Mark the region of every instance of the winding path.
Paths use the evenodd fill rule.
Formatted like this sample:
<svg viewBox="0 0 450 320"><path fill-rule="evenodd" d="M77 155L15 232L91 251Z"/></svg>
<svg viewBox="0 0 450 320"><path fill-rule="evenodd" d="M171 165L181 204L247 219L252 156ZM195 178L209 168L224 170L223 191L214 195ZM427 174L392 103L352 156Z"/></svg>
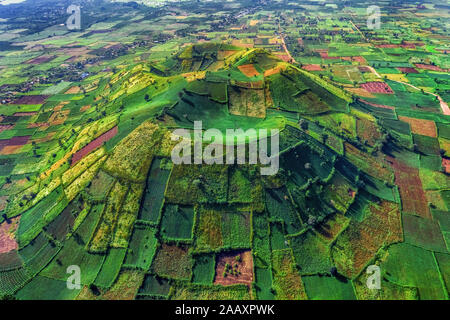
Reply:
<svg viewBox="0 0 450 320"><path fill-rule="evenodd" d="M438 98L438 101L439 99L441 109L444 115L450 115L450 109L447 103L437 94L430 92L424 90L425 93L430 94ZM406 85L415 89L419 91L421 91L421 89L409 83L403 82L404 81L390 80L392 81ZM369 66L368 67L377 77L382 78L381 76L373 67Z"/></svg>

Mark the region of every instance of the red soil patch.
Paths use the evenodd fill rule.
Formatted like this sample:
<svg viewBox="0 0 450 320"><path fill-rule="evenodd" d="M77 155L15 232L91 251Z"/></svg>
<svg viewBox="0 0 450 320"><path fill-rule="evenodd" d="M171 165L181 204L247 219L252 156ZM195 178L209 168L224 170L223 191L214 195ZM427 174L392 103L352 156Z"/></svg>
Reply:
<svg viewBox="0 0 450 320"><path fill-rule="evenodd" d="M334 59L332 60L340 59L340 57L331 57L328 55L328 51L319 51L320 55L322 59Z"/></svg>
<svg viewBox="0 0 450 320"><path fill-rule="evenodd" d="M9 252L18 248L18 245L15 239L14 235L18 227L20 216L13 218L0 224L0 254Z"/></svg>
<svg viewBox="0 0 450 320"><path fill-rule="evenodd" d="M72 87L65 92L65 94L76 94L80 92L81 91L80 87L76 86L75 86L73 87Z"/></svg>
<svg viewBox="0 0 450 320"><path fill-rule="evenodd" d="M41 57L37 57L26 62L28 64L40 64L48 62L54 59L57 56L39 56Z"/></svg>
<svg viewBox="0 0 450 320"><path fill-rule="evenodd" d="M361 64L366 64L367 62L365 58L361 56L355 56L351 58L353 59L352 60L360 63Z"/></svg>
<svg viewBox="0 0 450 320"><path fill-rule="evenodd" d="M278 66L267 70L264 72L264 76L266 77L276 74L278 74L282 71L280 70L284 70L286 68L283 66Z"/></svg>
<svg viewBox="0 0 450 320"><path fill-rule="evenodd" d="M443 72L447 72L448 70L440 68L440 67L432 65L422 64L416 64L416 67L420 69L435 71Z"/></svg>
<svg viewBox="0 0 450 320"><path fill-rule="evenodd" d="M86 105L88 106L84 106L80 108L80 112L83 112L89 109L90 109L91 105Z"/></svg>
<svg viewBox="0 0 450 320"><path fill-rule="evenodd" d="M398 116L399 120L406 122L410 124L411 130L413 133L431 137L436 138L437 138L437 129L434 121L430 120L419 119L411 118L403 116Z"/></svg>
<svg viewBox="0 0 450 320"><path fill-rule="evenodd" d="M242 73L248 77L252 77L260 75L259 74L259 73L255 68L253 64L248 64L244 65L238 66L238 68Z"/></svg>
<svg viewBox="0 0 450 320"><path fill-rule="evenodd" d="M110 130L100 136L78 151L72 156L72 160L71 165L73 165L79 161L91 152L101 146L105 142L106 142L115 136L118 132L118 127L116 126Z"/></svg>
<svg viewBox="0 0 450 320"><path fill-rule="evenodd" d="M9 130L14 128L14 125L0 125L0 133L4 131Z"/></svg>
<svg viewBox="0 0 450 320"><path fill-rule="evenodd" d="M387 83L381 82L373 81L375 82L369 82L362 84L361 83L361 87L368 91L368 92L373 93L388 94L392 94L394 93Z"/></svg>
<svg viewBox="0 0 450 320"><path fill-rule="evenodd" d="M274 53L278 56L277 57L286 62L291 62L292 58L288 55L284 54L280 54Z"/></svg>
<svg viewBox="0 0 450 320"><path fill-rule="evenodd" d="M306 65L301 68L305 70L308 71L322 71L322 69L320 65L316 64L309 64L311 65Z"/></svg>
<svg viewBox="0 0 450 320"><path fill-rule="evenodd" d="M32 95L28 96L23 96L12 102L12 104L21 105L36 105L43 104L45 101L49 96L47 95Z"/></svg>
<svg viewBox="0 0 450 320"><path fill-rule="evenodd" d="M445 170L446 173L450 173L450 159L443 158L442 161L442 165Z"/></svg>
<svg viewBox="0 0 450 320"><path fill-rule="evenodd" d="M58 111L62 110L62 108L66 105L70 103L70 101L64 101L60 103L55 107L54 106L53 111Z"/></svg>
<svg viewBox="0 0 450 320"><path fill-rule="evenodd" d="M9 139L1 140L0 141L0 149L7 146L22 146L28 143L30 136L22 136L18 137L14 137Z"/></svg>
<svg viewBox="0 0 450 320"><path fill-rule="evenodd" d="M339 57L343 60L350 61L354 61L359 63L363 65L366 65L367 63L366 59L364 57L360 56L351 56L347 57Z"/></svg>
<svg viewBox="0 0 450 320"><path fill-rule="evenodd" d="M406 49L414 49L416 48L415 44L411 43L404 43L399 46Z"/></svg>
<svg viewBox="0 0 450 320"><path fill-rule="evenodd" d="M49 123L43 122L39 123L31 123L27 125L27 128L38 128L48 126L46 127L50 126L47 124Z"/></svg>
<svg viewBox="0 0 450 320"><path fill-rule="evenodd" d="M226 285L241 284L245 284L250 287L253 280L253 260L251 250L246 250L244 251L236 251L225 253L218 254L216 259L216 273L215 277L214 284ZM224 273L227 264L231 266L232 270L237 270L238 274L235 273L234 275L230 272L226 273L226 277L224 277ZM235 260L238 255L240 257L239 261Z"/></svg>
<svg viewBox="0 0 450 320"><path fill-rule="evenodd" d="M393 44L379 44L381 45L376 45L377 48L399 48L400 46L401 45Z"/></svg>
<svg viewBox="0 0 450 320"><path fill-rule="evenodd" d="M419 73L415 68L409 67L397 67L398 70L403 73Z"/></svg>
<svg viewBox="0 0 450 320"><path fill-rule="evenodd" d="M14 116L20 117L25 116L33 116L37 114L37 112L17 112L12 115Z"/></svg>
<svg viewBox="0 0 450 320"><path fill-rule="evenodd" d="M347 91L358 96L368 98L375 98L375 96L374 95L370 93L366 90L362 88L343 88Z"/></svg>
<svg viewBox="0 0 450 320"><path fill-rule="evenodd" d="M368 73L372 72L370 68L368 67L363 66L359 66L358 68L360 72L364 73Z"/></svg>
<svg viewBox="0 0 450 320"><path fill-rule="evenodd" d="M392 165L395 175L395 182L398 186L402 204L403 211L409 213L417 214L424 218L431 219L431 215L428 206L426 196L423 190L422 183L419 174L419 170L408 166L398 161L391 157L388 157L388 160Z"/></svg>
<svg viewBox="0 0 450 320"><path fill-rule="evenodd" d="M3 147L0 151L0 155L8 155L15 154L19 153L20 149L24 146L20 145L14 145L12 146L7 146Z"/></svg>

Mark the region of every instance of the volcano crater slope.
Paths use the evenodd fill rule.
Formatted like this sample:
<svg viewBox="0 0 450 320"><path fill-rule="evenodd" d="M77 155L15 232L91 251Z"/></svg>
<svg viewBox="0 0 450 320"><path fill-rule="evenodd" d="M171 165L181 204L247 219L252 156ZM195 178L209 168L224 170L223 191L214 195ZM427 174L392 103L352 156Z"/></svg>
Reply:
<svg viewBox="0 0 450 320"><path fill-rule="evenodd" d="M116 66L90 83L89 94L72 93L62 101L59 94L46 96L39 113L28 116L42 124L29 127L24 141L30 162L17 164L11 156L1 158L3 181L11 185L20 180L21 187L13 192L1 194L0 244L5 242L11 250L0 253L0 296L14 295L23 300L40 295L49 299L175 299L194 298L205 299L380 298L365 290L366 267L372 264L382 265L384 286L379 295L385 298L443 298L449 263L447 248L449 230L445 215L448 210L448 175L422 166L426 156L439 158L439 141L435 136L412 134L408 124L397 127L391 124L398 120L393 110L380 108L353 97L345 90L261 48L244 48L228 44L207 42L186 46L180 51L159 62L140 61ZM247 144L251 141L244 131L251 129L279 129L279 171L271 176L261 175L261 164L174 164L171 160L172 150L178 142L172 139L175 129L193 130L196 121L201 121L203 130L216 129L226 135L228 129L244 129L237 141ZM83 273L81 290L65 290L66 270L69 265L79 265ZM419 235L426 229L437 233L431 243ZM14 144L17 139L10 137L0 141L2 151ZM397 271L414 266L415 277L407 278ZM25 166L34 166L37 171L33 178L23 175ZM422 181L423 185L407 186L399 181ZM416 254L425 262L422 266L412 264ZM56 124L46 123L45 117L63 119ZM438 205L428 206L431 197L439 199ZM402 223L406 218L409 223L404 235ZM185 143L190 146L194 141L186 139ZM370 142L366 130L371 130Z"/></svg>

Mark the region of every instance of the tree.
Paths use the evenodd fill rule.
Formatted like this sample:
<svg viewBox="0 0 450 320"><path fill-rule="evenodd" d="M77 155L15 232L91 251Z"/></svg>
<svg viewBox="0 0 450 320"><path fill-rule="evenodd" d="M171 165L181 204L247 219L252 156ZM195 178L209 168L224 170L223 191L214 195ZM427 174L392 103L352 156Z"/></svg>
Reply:
<svg viewBox="0 0 450 320"><path fill-rule="evenodd" d="M330 274L335 277L338 275L338 272L336 267L332 267L330 270Z"/></svg>
<svg viewBox="0 0 450 320"><path fill-rule="evenodd" d="M92 283L89 286L89 288L94 295L99 296L101 293L98 287Z"/></svg>
<svg viewBox="0 0 450 320"><path fill-rule="evenodd" d="M308 130L308 122L304 119L300 119L298 123L299 123L300 128L305 131Z"/></svg>
<svg viewBox="0 0 450 320"><path fill-rule="evenodd" d="M308 225L312 226L316 225L317 221L317 218L315 216L309 215L307 223Z"/></svg>

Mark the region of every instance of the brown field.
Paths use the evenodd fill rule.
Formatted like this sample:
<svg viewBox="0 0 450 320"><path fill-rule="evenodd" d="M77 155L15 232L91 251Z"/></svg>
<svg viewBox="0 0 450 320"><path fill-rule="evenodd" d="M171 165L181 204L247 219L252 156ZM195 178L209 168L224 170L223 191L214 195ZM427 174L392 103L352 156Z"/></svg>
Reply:
<svg viewBox="0 0 450 320"><path fill-rule="evenodd" d="M276 300L306 300L307 298L303 282L298 271L295 267L295 261L291 253L291 249L287 249L283 250L274 250L272 256L273 285L276 289Z"/></svg>
<svg viewBox="0 0 450 320"><path fill-rule="evenodd" d="M366 90L362 88L345 88L345 90L349 92L358 96L359 96L367 98L374 98L375 96Z"/></svg>
<svg viewBox="0 0 450 320"><path fill-rule="evenodd" d="M4 124L0 125L0 133L7 130L13 129L15 125L2 125Z"/></svg>
<svg viewBox="0 0 450 320"><path fill-rule="evenodd" d="M215 277L214 284L226 285L241 284L245 284L250 286L253 280L253 259L252 255L251 250L247 250L243 251L233 251L231 252L218 254L216 258L216 273ZM225 278L224 276L224 272L226 264L229 264L233 269L238 271L241 274L234 275L228 272ZM240 261L238 262L235 258L240 255ZM237 263L237 268L234 267Z"/></svg>
<svg viewBox="0 0 450 320"><path fill-rule="evenodd" d="M395 182L398 186L402 204L402 210L405 212L418 214L422 217L431 219L431 215L428 206L427 201L419 174L419 170L408 166L388 156L388 161L391 162L395 175Z"/></svg>
<svg viewBox="0 0 450 320"><path fill-rule="evenodd" d="M375 123L366 119L360 118L361 119L357 119L356 125L357 131L357 135L360 137L362 141L367 140L368 144L372 146L376 143L376 141L382 138L382 134L375 124Z"/></svg>
<svg viewBox="0 0 450 320"><path fill-rule="evenodd" d="M391 182L392 180L392 172L388 166L383 167L383 162L376 159L368 154L361 151L357 148L350 144L345 141L344 146L346 155L350 156L349 159L352 163L359 167L370 175L379 179L379 180ZM356 158L356 161L353 159Z"/></svg>
<svg viewBox="0 0 450 320"><path fill-rule="evenodd" d="M392 243L401 242L403 238L400 209L395 203L384 201L378 205L372 204L369 208L369 212L363 221L359 222L352 220L348 228L340 235L339 235L335 244L332 248L332 253L336 266L341 273L349 278L353 278L357 276L383 245L388 245Z"/></svg>
<svg viewBox="0 0 450 320"><path fill-rule="evenodd" d="M419 73L415 68L409 67L397 67L396 70L397 68L400 72L405 73Z"/></svg>
<svg viewBox="0 0 450 320"><path fill-rule="evenodd" d="M80 108L81 113L82 112L86 111L91 108L91 105L87 105Z"/></svg>
<svg viewBox="0 0 450 320"><path fill-rule="evenodd" d="M27 126L27 128L39 128L43 127L48 128L49 124L45 122L40 122L42 123L29 123Z"/></svg>
<svg viewBox="0 0 450 320"><path fill-rule="evenodd" d="M265 77L271 76L271 75L280 73L280 72L286 68L285 66L278 66L273 68L272 68L265 71L264 74Z"/></svg>
<svg viewBox="0 0 450 320"><path fill-rule="evenodd" d="M30 136L20 136L18 137L14 137L9 139L1 140L0 141L0 150L6 147L11 146L22 146L28 143Z"/></svg>
<svg viewBox="0 0 450 320"><path fill-rule="evenodd" d="M6 208L7 202L7 198L8 200L9 196L0 196L0 211L2 211Z"/></svg>
<svg viewBox="0 0 450 320"><path fill-rule="evenodd" d="M288 55L283 52L275 52L274 54L279 58L284 61L287 62L291 62L292 58Z"/></svg>
<svg viewBox="0 0 450 320"><path fill-rule="evenodd" d="M70 103L70 101L64 101L60 103L55 107L54 106L53 111L58 111L62 110L62 108L66 105Z"/></svg>
<svg viewBox="0 0 450 320"><path fill-rule="evenodd" d="M358 62L362 65L366 65L367 63L367 62L364 57L360 56L354 56L353 55L352 60Z"/></svg>
<svg viewBox="0 0 450 320"><path fill-rule="evenodd" d="M361 84L361 87L368 91L368 92L373 93L388 94L392 94L394 93L388 84L383 82L375 81L373 82L369 82Z"/></svg>
<svg viewBox="0 0 450 320"><path fill-rule="evenodd" d="M270 91L269 87L267 87L263 90L265 91L265 95L266 107L267 107L271 108L270 107L274 106L274 104Z"/></svg>
<svg viewBox="0 0 450 320"><path fill-rule="evenodd" d="M50 125L59 125L64 124L64 123L67 119L70 112L70 110L62 110L64 111L55 112L51 115L48 121Z"/></svg>
<svg viewBox="0 0 450 320"><path fill-rule="evenodd" d="M12 115L18 117L27 116L33 116L37 114L37 112L17 112Z"/></svg>
<svg viewBox="0 0 450 320"><path fill-rule="evenodd" d="M446 173L450 173L450 159L443 158L442 161L442 165L445 170Z"/></svg>
<svg viewBox="0 0 450 320"><path fill-rule="evenodd" d="M18 248L18 245L15 239L15 231L17 230L20 218L20 216L13 218L0 224L0 254L8 252L14 250Z"/></svg>
<svg viewBox="0 0 450 320"><path fill-rule="evenodd" d="M24 147L21 145L13 145L9 146L6 146L2 149L0 151L0 155L10 155L19 153L21 148Z"/></svg>
<svg viewBox="0 0 450 320"><path fill-rule="evenodd" d="M234 87L229 88L229 97L230 101L229 112L235 115L240 115L259 118L264 118L266 114L266 108L265 103L264 90L252 90Z"/></svg>
<svg viewBox="0 0 450 320"><path fill-rule="evenodd" d="M165 276L176 279L189 279L191 275L192 269L192 261L188 252L189 247L182 247L174 245L170 245L163 243L156 254L151 267L153 271L157 274L161 276Z"/></svg>
<svg viewBox="0 0 450 320"><path fill-rule="evenodd" d="M447 69L443 69L439 67L434 65L420 64L416 64L416 67L420 69L435 71L441 72L445 72L449 71Z"/></svg>
<svg viewBox="0 0 450 320"><path fill-rule="evenodd" d="M81 91L80 87L76 86L74 86L72 87L65 92L65 94L76 94L80 92Z"/></svg>
<svg viewBox="0 0 450 320"><path fill-rule="evenodd" d="M48 62L57 57L55 56L41 56L32 59L24 63L31 64L40 64Z"/></svg>
<svg viewBox="0 0 450 320"><path fill-rule="evenodd" d="M399 120L409 123L411 128L412 133L418 134L435 138L437 137L437 129L434 121L430 120L418 119L411 118L403 116L398 116Z"/></svg>
<svg viewBox="0 0 450 320"><path fill-rule="evenodd" d="M262 81L247 81L249 82L236 81L232 82L233 85L233 83L237 86L242 88L251 89L263 89L264 87L264 81L260 80Z"/></svg>
<svg viewBox="0 0 450 320"><path fill-rule="evenodd" d="M311 65L306 65L301 68L307 71L322 71L322 69L320 65L318 64L309 64Z"/></svg>
<svg viewBox="0 0 450 320"><path fill-rule="evenodd" d="M238 51L230 50L226 50L222 51L218 51L218 58L216 59L220 60L223 60L228 57L236 53Z"/></svg>
<svg viewBox="0 0 450 320"><path fill-rule="evenodd" d="M239 40L235 39L236 40L232 40L232 45L245 48L253 48L254 46L254 44L252 43L243 43Z"/></svg>
<svg viewBox="0 0 450 320"><path fill-rule="evenodd" d="M23 105L36 105L43 104L49 96L47 95L30 95L28 96L23 96L14 101L12 104Z"/></svg>
<svg viewBox="0 0 450 320"><path fill-rule="evenodd" d="M238 68L242 73L248 77L254 77L259 75L259 73L255 68L253 64L248 64L244 65L238 66Z"/></svg>

